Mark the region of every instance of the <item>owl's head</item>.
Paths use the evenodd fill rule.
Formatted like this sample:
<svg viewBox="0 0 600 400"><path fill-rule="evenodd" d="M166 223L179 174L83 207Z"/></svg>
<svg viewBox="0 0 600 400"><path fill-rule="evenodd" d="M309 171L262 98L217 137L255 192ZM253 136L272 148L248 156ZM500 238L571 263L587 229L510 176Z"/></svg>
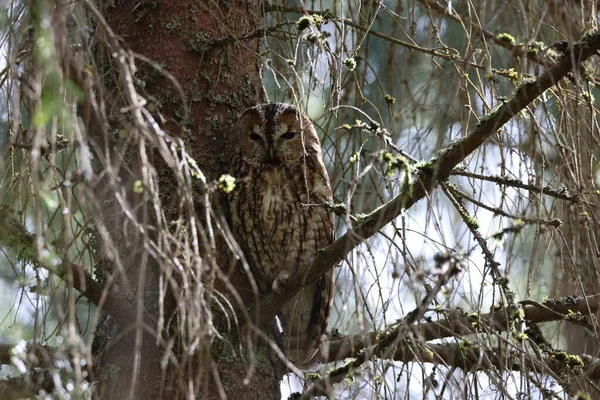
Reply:
<svg viewBox="0 0 600 400"><path fill-rule="evenodd" d="M321 151L318 136L309 118L296 107L292 105L283 103L270 103L257 105L246 110L241 116L240 139L239 148L242 156L247 163L258 165L268 164L273 165L303 163L306 156L320 155Z"/></svg>

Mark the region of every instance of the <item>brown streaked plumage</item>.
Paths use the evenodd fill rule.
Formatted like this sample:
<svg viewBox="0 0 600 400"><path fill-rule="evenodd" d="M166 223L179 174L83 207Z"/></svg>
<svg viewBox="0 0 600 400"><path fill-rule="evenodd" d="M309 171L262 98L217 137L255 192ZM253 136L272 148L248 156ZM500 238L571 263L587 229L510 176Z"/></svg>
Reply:
<svg viewBox="0 0 600 400"><path fill-rule="evenodd" d="M323 205L333 200L328 176L322 157L320 142L310 119L297 108L288 104L273 103L258 105L242 113L237 147L230 164L230 174L238 178L238 185L229 195L233 231L251 265L262 293L285 290L285 282L298 271L299 267L312 262L318 250L326 247L333 241L333 217ZM278 314L284 330L284 349L288 358L299 367L307 367L318 361L317 355L320 342L325 333L333 295L333 275L332 271L315 283L307 286L281 309Z"/></svg>

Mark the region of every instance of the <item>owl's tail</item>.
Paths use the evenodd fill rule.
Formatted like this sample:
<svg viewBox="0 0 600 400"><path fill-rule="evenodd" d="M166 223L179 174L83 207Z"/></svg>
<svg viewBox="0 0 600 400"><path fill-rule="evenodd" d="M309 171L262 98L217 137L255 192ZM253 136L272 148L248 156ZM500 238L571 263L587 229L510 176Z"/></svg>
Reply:
<svg viewBox="0 0 600 400"><path fill-rule="evenodd" d="M307 369L322 360L319 354L319 347L325 335L334 293L334 278L332 270L318 281L311 285L305 287L281 309L278 315L281 321L284 331L284 349L289 360L301 369Z"/></svg>

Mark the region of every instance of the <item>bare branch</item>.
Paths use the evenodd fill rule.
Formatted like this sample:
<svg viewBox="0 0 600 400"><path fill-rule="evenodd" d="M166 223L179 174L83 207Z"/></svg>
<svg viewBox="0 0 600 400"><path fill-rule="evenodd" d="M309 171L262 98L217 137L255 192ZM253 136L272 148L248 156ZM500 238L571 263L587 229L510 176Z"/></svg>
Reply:
<svg viewBox="0 0 600 400"><path fill-rule="evenodd" d="M522 43L520 44L507 40L503 40L491 32L481 27L481 25L474 22L470 19L467 19L468 26L467 29L471 29L481 34L485 39L493 42L493 43L510 51L515 55L527 59L545 67L549 67L552 63L546 58L539 56L537 52L528 51L528 49ZM434 0L419 0L423 5L436 11L444 15L454 21L464 26L463 18L461 18L454 10L450 11L448 7L441 4Z"/></svg>
<svg viewBox="0 0 600 400"><path fill-rule="evenodd" d="M387 328L385 332L379 335L373 345L362 349L353 361L332 370L322 379L314 383L302 397L307 399L317 395L324 395L331 384L339 382L350 373L358 368L373 357L381 357L386 358L393 354L398 347L405 339L410 337L407 332L414 323L422 318L426 312L428 307L435 298L439 292L448 282L451 278L461 271L456 263L449 262L445 269L437 278L435 286L428 292L414 310L407 314L406 317Z"/></svg>
<svg viewBox="0 0 600 400"><path fill-rule="evenodd" d="M19 221L15 220L6 209L0 209L0 243L18 254L21 259L43 268L55 275L73 287L97 305L104 307L109 314L118 322L124 326L130 325L136 319L132 307L126 306L127 300L118 298L111 294L82 267L69 263L65 260L58 266L48 263L39 262L39 258L35 251L34 238Z"/></svg>
<svg viewBox="0 0 600 400"><path fill-rule="evenodd" d="M439 339L455 336L456 337L490 330L505 331L510 323L510 310L502 309L476 317L461 315L451 315L445 319L413 325L410 330L414 332L417 337L424 342ZM541 303L530 301L521 302L525 316L525 320L532 324L536 323L565 320L577 322L580 317L595 314L600 308L600 294L583 297L554 298ZM377 337L381 336L381 332L373 332L366 334L359 334L342 338L331 336L325 346L329 355L325 362L340 360L353 356L363 349L373 344Z"/></svg>

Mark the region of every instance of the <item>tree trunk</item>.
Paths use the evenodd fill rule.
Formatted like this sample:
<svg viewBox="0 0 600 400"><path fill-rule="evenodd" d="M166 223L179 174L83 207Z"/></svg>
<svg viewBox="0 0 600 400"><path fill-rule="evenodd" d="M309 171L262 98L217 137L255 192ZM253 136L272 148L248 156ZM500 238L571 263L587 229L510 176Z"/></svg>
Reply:
<svg viewBox="0 0 600 400"><path fill-rule="evenodd" d="M171 135L181 138L209 182L217 180L227 169L228 156L233 144L229 138L241 110L260 102L262 95L262 85L259 73L258 34L245 38L246 34L257 33L263 19L259 0L246 1L198 2L171 1L167 2L125 1L105 5L102 11L108 23L132 51L152 61L174 76L182 87L191 115L185 115L183 103L173 83L140 58L136 60L137 77L144 82L148 98L156 102L166 122L161 127ZM213 357L197 357L196 361L166 360L164 351L169 338L176 336L174 320L166 321L177 312L176 296L168 296L164 303L165 328L158 335L149 333L161 325L142 327L144 321L159 321L161 317L159 305L161 274L159 262L147 256L142 237L132 227L124 236L123 219L108 206L106 223L117 242L124 274L114 273L117 281L109 287L115 294L132 292L131 310L144 310L148 319L139 317L128 327L120 326L111 318L100 316L93 347L99 399L129 398L142 399L209 398L229 397L253 399L280 398L279 382L281 377L272 356L255 355L256 372L248 377L248 358L240 358L235 331L216 343L205 343ZM177 191L167 173L159 178L165 207L178 204ZM138 161L133 153L124 187L132 188L140 175ZM231 264L222 244L215 259L221 268ZM244 275L237 270L229 277L240 291L244 291ZM126 196L135 209L144 209L133 191ZM98 191L100 198L111 197L103 192L105 186L99 184ZM217 279L214 290L226 292ZM111 54L99 55L98 60L109 60ZM227 335L227 330L221 331L215 316L218 334ZM119 106L116 100L112 107L117 111ZM201 365L211 359L213 365ZM177 342L172 353L177 354Z"/></svg>

